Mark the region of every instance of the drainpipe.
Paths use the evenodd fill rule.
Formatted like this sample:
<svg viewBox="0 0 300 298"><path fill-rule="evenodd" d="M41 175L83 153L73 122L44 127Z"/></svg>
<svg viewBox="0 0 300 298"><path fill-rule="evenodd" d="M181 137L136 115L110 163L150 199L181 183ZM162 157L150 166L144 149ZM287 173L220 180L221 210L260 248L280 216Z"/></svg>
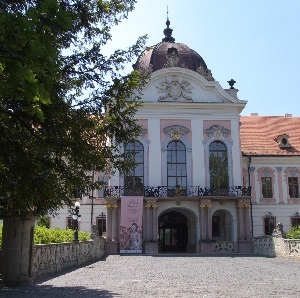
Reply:
<svg viewBox="0 0 300 298"><path fill-rule="evenodd" d="M94 167L92 173L92 188L91 193L92 191L92 195L91 200L92 198L91 207L91 226L93 225L93 221L94 207L94 195L93 197L94 191L94 186L93 188L94 180L94 173L95 175L94 171Z"/></svg>
<svg viewBox="0 0 300 298"><path fill-rule="evenodd" d="M250 206L251 225L251 234L253 238L253 214L252 197L252 192L251 194L250 192L251 196L249 200ZM251 188L251 181L250 179L251 175L250 177L251 156L248 156L248 170L247 168L248 172L248 186L250 189L250 191L252 191Z"/></svg>

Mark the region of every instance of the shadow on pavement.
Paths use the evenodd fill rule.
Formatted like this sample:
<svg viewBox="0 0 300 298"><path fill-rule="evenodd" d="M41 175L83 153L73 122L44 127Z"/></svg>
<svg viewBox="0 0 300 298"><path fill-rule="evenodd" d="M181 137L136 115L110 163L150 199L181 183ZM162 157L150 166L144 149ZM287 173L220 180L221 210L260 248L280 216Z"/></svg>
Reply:
<svg viewBox="0 0 300 298"><path fill-rule="evenodd" d="M73 266L62 270L62 271L38 278L34 281L34 285L30 286L18 286L12 287L3 285L2 280L0 280L0 297L17 298L23 298L31 297L29 298L51 297L51 298L55 297L59 298L64 297L117 297L120 295L106 290L85 288L81 286L68 286L60 287L48 285L42 285L42 283L55 278L60 277L78 269L83 268L94 268L94 263L106 261L107 256L104 256L99 260L86 263L79 266Z"/></svg>
<svg viewBox="0 0 300 298"><path fill-rule="evenodd" d="M47 285L32 285L34 286L12 287L4 287L0 288L0 297L15 298L28 298L26 297L34 298L47 297L51 298L56 297L58 298L63 297L73 297L71 298L78 297L116 297L120 296L119 294L105 290L97 289L90 289L83 287L79 286L75 287L55 287Z"/></svg>

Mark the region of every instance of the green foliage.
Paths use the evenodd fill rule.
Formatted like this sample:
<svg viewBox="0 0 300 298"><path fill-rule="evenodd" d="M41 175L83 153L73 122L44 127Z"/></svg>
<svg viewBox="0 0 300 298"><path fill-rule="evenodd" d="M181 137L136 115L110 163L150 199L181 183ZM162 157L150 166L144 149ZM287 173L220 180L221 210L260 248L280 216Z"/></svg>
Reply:
<svg viewBox="0 0 300 298"><path fill-rule="evenodd" d="M47 215L43 215L45 216L42 216L38 219L37 224L39 226L43 227L50 228L50 219Z"/></svg>
<svg viewBox="0 0 300 298"><path fill-rule="evenodd" d="M110 169L119 169L121 173L128 170L132 164L121 151L118 145L122 143L134 142L141 131L136 122L133 116L140 104L140 91L146 79L135 71L127 75L121 75L120 70L139 55L145 44L145 37L139 38L135 44L126 50L117 50L108 57L103 54L102 47L111 40L110 30L129 14L134 8L135 0L122 0L110 1L88 0L83 1L75 0L15 0L13 1L0 1L0 146L0 217L21 216L24 220L29 212L39 216L54 212L64 205L72 205L75 189L84 192L101 187L96 183L92 185L86 173L93 171L104 172ZM116 140L109 143L107 139Z"/></svg>
<svg viewBox="0 0 300 298"><path fill-rule="evenodd" d="M297 227L292 227L286 234L286 238L291 239L300 239L300 228L299 226Z"/></svg>
<svg viewBox="0 0 300 298"><path fill-rule="evenodd" d="M74 238L74 230L68 229L65 230L57 228L51 229L41 226L37 226L36 228L35 226L34 237L34 243L37 244L59 243L64 242L72 242ZM80 241L85 241L90 239L90 234L85 232L79 231L78 233L78 237Z"/></svg>

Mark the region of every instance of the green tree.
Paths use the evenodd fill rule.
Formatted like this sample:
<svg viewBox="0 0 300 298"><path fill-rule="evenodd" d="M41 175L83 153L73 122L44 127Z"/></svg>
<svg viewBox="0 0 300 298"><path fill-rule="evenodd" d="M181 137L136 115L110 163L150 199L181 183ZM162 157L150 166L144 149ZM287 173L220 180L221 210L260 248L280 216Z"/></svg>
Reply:
<svg viewBox="0 0 300 298"><path fill-rule="evenodd" d="M29 212L41 216L56 210L64 204L71 205L75 190L83 192L100 186L96 184L91 185L89 178L86 174L90 171L105 171L109 169L118 169L122 172L130 169L131 163L119 149L118 144L133 142L139 134L140 130L134 119L134 115L140 103L140 91L146 79L134 71L126 76L119 74L125 64L136 58L144 47L146 37L140 37L135 44L126 50L117 50L109 56L103 55L103 48L112 37L110 33L111 27L120 23L134 8L135 0L7 0L0 2L0 167L0 219L18 215L24 220Z"/></svg>

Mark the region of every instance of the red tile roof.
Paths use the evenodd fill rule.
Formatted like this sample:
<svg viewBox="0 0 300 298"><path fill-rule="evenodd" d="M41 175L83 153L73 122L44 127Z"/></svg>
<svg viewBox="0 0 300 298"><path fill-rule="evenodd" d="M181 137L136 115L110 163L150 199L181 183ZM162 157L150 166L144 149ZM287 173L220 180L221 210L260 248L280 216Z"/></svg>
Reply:
<svg viewBox="0 0 300 298"><path fill-rule="evenodd" d="M250 155L278 155L282 156L287 155L300 155L300 117L267 116L241 116L241 125L240 129L241 139L241 149L243 154ZM280 148L275 139L279 136L285 134L289 136L290 148Z"/></svg>

